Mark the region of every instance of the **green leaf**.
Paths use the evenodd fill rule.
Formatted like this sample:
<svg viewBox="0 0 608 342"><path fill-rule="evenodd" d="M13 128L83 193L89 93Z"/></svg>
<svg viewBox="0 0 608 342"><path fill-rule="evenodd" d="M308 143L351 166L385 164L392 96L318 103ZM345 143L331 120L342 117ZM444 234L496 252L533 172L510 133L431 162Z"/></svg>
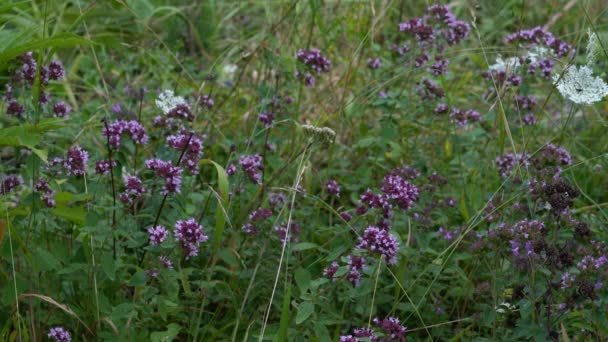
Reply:
<svg viewBox="0 0 608 342"><path fill-rule="evenodd" d="M131 286L141 286L145 285L145 284L148 279L148 278L147 274L143 271L137 271L133 276L129 282L130 287Z"/></svg>
<svg viewBox="0 0 608 342"><path fill-rule="evenodd" d="M302 242L297 244L292 247L292 251L300 251L316 248L319 246L317 244L308 242Z"/></svg>
<svg viewBox="0 0 608 342"><path fill-rule="evenodd" d="M35 40L21 44L7 50L0 51L0 64L4 63L26 52L50 47L59 48L64 48L85 45L96 44L92 41L71 33L62 33L49 37Z"/></svg>
<svg viewBox="0 0 608 342"><path fill-rule="evenodd" d="M302 302L298 308L298 311L296 317L296 324L300 324L307 320L311 315L314 311L314 304L310 302Z"/></svg>
<svg viewBox="0 0 608 342"><path fill-rule="evenodd" d="M291 290L291 283L288 283L286 288L284 294L281 313L280 323L278 335L278 341L287 341L287 333L290 317L290 312Z"/></svg>
<svg viewBox="0 0 608 342"><path fill-rule="evenodd" d="M56 216L66 219L78 225L82 226L85 222L86 212L83 207L76 206L72 207L58 206L59 207L53 208L52 213Z"/></svg>
<svg viewBox="0 0 608 342"><path fill-rule="evenodd" d="M316 322L313 327L314 329L315 334L319 340L321 342L331 342L331 337L329 332L326 326L320 322Z"/></svg>
<svg viewBox="0 0 608 342"><path fill-rule="evenodd" d="M158 332L155 332L151 333L150 338L152 342L164 342L173 341L177 335L178 335L182 328L178 324L172 323L167 326L167 330Z"/></svg>
<svg viewBox="0 0 608 342"><path fill-rule="evenodd" d="M38 262L39 268L40 271L45 272L45 271L58 270L62 268L61 262L51 253L50 253L44 249L39 247L36 252L37 253L36 258Z"/></svg>
<svg viewBox="0 0 608 342"><path fill-rule="evenodd" d="M115 322L119 320L126 319L136 316L137 314L136 308L134 304L128 303L124 303L114 307L110 316L110 319Z"/></svg>
<svg viewBox="0 0 608 342"><path fill-rule="evenodd" d="M115 279L115 262L111 254L107 253L102 256L101 261L101 265L103 270L110 280L114 281Z"/></svg>
<svg viewBox="0 0 608 342"><path fill-rule="evenodd" d="M218 193L220 197L215 217L216 221L214 233L214 238L213 247L214 251L218 251L226 222L226 215L225 211L228 206L229 198L228 194L229 192L229 184L228 177L224 168L213 160L208 159L204 159L199 162L199 165L204 164L213 164L216 169L218 180Z"/></svg>
<svg viewBox="0 0 608 342"><path fill-rule="evenodd" d="M296 283L298 287L302 293L306 292L310 287L311 281L311 276L310 272L306 269L302 268L298 268L295 272L294 276Z"/></svg>

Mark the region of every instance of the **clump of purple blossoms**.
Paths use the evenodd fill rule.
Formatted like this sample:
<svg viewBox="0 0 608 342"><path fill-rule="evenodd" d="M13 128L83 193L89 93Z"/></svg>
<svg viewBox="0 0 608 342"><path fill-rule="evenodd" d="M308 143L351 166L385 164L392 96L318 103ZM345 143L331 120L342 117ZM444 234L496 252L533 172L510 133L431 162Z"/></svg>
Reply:
<svg viewBox="0 0 608 342"><path fill-rule="evenodd" d="M290 222L288 230L287 223L283 222L280 226L275 226L273 230L276 232L279 239L283 244L287 238L291 243L297 240L296 236L300 234L300 228L298 224L294 222Z"/></svg>
<svg viewBox="0 0 608 342"><path fill-rule="evenodd" d="M379 254L385 258L389 264L395 264L397 261L397 253L399 246L399 244L394 236L390 234L387 230L372 226L369 226L358 240L357 248L365 250L373 254Z"/></svg>
<svg viewBox="0 0 608 342"><path fill-rule="evenodd" d="M565 56L572 50L571 46L560 39L556 38L552 33L545 30L539 26L538 26L531 29L518 31L509 35L505 39L506 43L521 43L526 44L529 46L545 45L547 47L552 49L556 56L561 57Z"/></svg>
<svg viewBox="0 0 608 342"><path fill-rule="evenodd" d="M68 118L72 108L63 101L61 101L54 104L53 109L54 117L67 118Z"/></svg>
<svg viewBox="0 0 608 342"><path fill-rule="evenodd" d="M81 176L85 174L86 170L86 164L89 157L88 152L80 147L74 147L76 148L69 149L67 153L67 157L63 161L63 165L66 170L68 175Z"/></svg>
<svg viewBox="0 0 608 342"><path fill-rule="evenodd" d="M400 209L408 209L412 206L414 202L418 200L419 194L419 189L414 185L408 182L400 176L395 174L390 174L384 177L381 189L386 194L387 198L395 202Z"/></svg>
<svg viewBox="0 0 608 342"><path fill-rule="evenodd" d="M56 203L54 199L55 191L51 189L49 184L47 180L41 177L38 181L34 189L35 192L37 192L41 193L41 199L45 204L46 206L50 208L55 207Z"/></svg>
<svg viewBox="0 0 608 342"><path fill-rule="evenodd" d="M338 197L340 196L340 189L341 191L339 184L334 180L330 180L325 186L328 193L333 196Z"/></svg>
<svg viewBox="0 0 608 342"><path fill-rule="evenodd" d="M480 121L481 118L480 113L471 109L467 110L464 112L457 108L453 107L451 113L450 111L449 117L451 118L451 122L456 124L457 126L462 127L466 125L469 121L476 122Z"/></svg>
<svg viewBox="0 0 608 342"><path fill-rule="evenodd" d="M237 170L235 165L233 164L231 164L227 166L226 170L226 174L229 176L235 175Z"/></svg>
<svg viewBox="0 0 608 342"><path fill-rule="evenodd" d="M170 260L168 256L164 255L160 255L162 256L159 256L159 262L160 262L162 266L168 269L173 269L173 265L171 260Z"/></svg>
<svg viewBox="0 0 608 342"><path fill-rule="evenodd" d="M501 177L505 178L510 176L515 166L518 165L526 167L530 164L529 161L529 156L525 154L519 154L507 153L507 154L497 157L495 161L498 172Z"/></svg>
<svg viewBox="0 0 608 342"><path fill-rule="evenodd" d="M303 64L306 70L304 71L296 70L295 74L296 78L301 79L303 78L306 86L314 86L316 80L316 76L320 75L322 73L326 73L330 71L330 67L331 63L325 56L321 54L320 50L314 48L307 50L303 49L299 49L296 55L297 60ZM310 73L313 71L314 75Z"/></svg>
<svg viewBox="0 0 608 342"><path fill-rule="evenodd" d="M275 113L271 111L265 111L259 114L259 121L263 123L265 127L272 127L274 122L275 117Z"/></svg>
<svg viewBox="0 0 608 342"><path fill-rule="evenodd" d="M323 270L323 276L334 282L336 281L335 274L337 273L339 266L339 264L335 261L331 263L331 265Z"/></svg>
<svg viewBox="0 0 608 342"><path fill-rule="evenodd" d="M210 95L204 94L199 97L199 103L204 106L208 108L212 108L214 106L214 102L213 98Z"/></svg>
<svg viewBox="0 0 608 342"><path fill-rule="evenodd" d="M381 62L380 58L369 58L367 61L367 67L373 70L380 68L381 64Z"/></svg>
<svg viewBox="0 0 608 342"><path fill-rule="evenodd" d="M365 259L361 256L347 255L347 267L348 271L346 275L346 279L355 287L359 285L361 280L362 274L361 276L361 271L367 267Z"/></svg>
<svg viewBox="0 0 608 342"><path fill-rule="evenodd" d="M145 193L145 189L143 186L142 182L138 177L134 176L125 176L125 191L119 195L120 200L124 203L129 203L129 204L133 203L135 199L139 198Z"/></svg>
<svg viewBox="0 0 608 342"><path fill-rule="evenodd" d="M155 245L159 245L164 241L165 241L168 235L168 232L164 226L160 225L156 225L156 226L148 228L149 238L150 245L157 246Z"/></svg>
<svg viewBox="0 0 608 342"><path fill-rule="evenodd" d="M52 327L47 335L48 338L53 339L57 342L69 342L71 341L71 337L69 333L65 328L61 327Z"/></svg>
<svg viewBox="0 0 608 342"><path fill-rule="evenodd" d="M340 342L358 342L362 341L383 342L405 342L406 340L407 327L402 325L397 317L389 317L382 320L376 317L372 321L380 331L374 331L373 329L363 328L354 329L353 335L344 335L340 337Z"/></svg>
<svg viewBox="0 0 608 342"><path fill-rule="evenodd" d="M557 146L553 144L548 144L541 149L541 150L535 157L532 161L534 165L538 168L542 168L548 166L567 166L572 164L572 158L569 152L565 148Z"/></svg>
<svg viewBox="0 0 608 342"><path fill-rule="evenodd" d="M2 188L0 189L0 193L4 195L8 193L13 191L16 187L24 183L23 178L19 175L10 175L2 177Z"/></svg>
<svg viewBox="0 0 608 342"><path fill-rule="evenodd" d="M239 160L239 164L244 172L245 172L250 180L259 185L261 185L261 175L259 171L263 169L262 156L258 154L253 155L247 155L241 156Z"/></svg>
<svg viewBox="0 0 608 342"><path fill-rule="evenodd" d="M187 221L179 220L176 222L174 234L175 238L180 244L186 255L186 259L193 257L198 255L198 250L201 242L205 242L208 240L208 236L204 234L202 226L198 224L194 218L189 218Z"/></svg>
<svg viewBox="0 0 608 342"><path fill-rule="evenodd" d="M96 162L95 171L96 174L101 174L106 175L110 173L111 166L110 165L110 161L108 160L100 160ZM112 160L112 167L116 167L116 165L117 165L115 160Z"/></svg>
<svg viewBox="0 0 608 342"><path fill-rule="evenodd" d="M146 161L146 167L154 171L157 176L164 178L166 184L162 187L161 194L166 195L170 193L180 193L181 181L181 174L183 170L177 166L173 166L170 161L165 161L158 159L150 159Z"/></svg>
<svg viewBox="0 0 608 342"><path fill-rule="evenodd" d="M133 141L137 144L146 144L150 138L146 134L145 129L138 121L134 120L129 121L123 120L118 120L108 125L103 127L102 131L102 135L107 138L109 138L110 145L115 148L119 148L121 144L121 139L122 135L128 133Z"/></svg>
<svg viewBox="0 0 608 342"><path fill-rule="evenodd" d="M199 137L195 135L187 133L184 129L179 134L167 136L167 143L172 148L179 151L185 151L181 160L185 167L190 173L195 175L198 174L198 164L203 154L203 139L206 137Z"/></svg>

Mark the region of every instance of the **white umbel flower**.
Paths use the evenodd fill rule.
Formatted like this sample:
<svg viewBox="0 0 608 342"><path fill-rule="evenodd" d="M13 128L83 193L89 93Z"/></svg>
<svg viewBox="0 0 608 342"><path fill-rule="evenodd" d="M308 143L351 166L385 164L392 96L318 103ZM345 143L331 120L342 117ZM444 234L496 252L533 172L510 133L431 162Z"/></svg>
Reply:
<svg viewBox="0 0 608 342"><path fill-rule="evenodd" d="M605 55L604 51L603 46L606 46L607 39L605 33L598 35L598 33L594 32L589 28L587 32L588 34L588 41L586 49L587 65L593 65L599 62Z"/></svg>
<svg viewBox="0 0 608 342"><path fill-rule="evenodd" d="M495 64L489 66L490 71L491 70L513 72L523 65L522 64L519 57L511 57L504 60L500 55L496 60ZM536 46L525 52L523 56L523 60L530 64L535 64L543 58L548 57L552 57L553 55L550 50L544 47Z"/></svg>
<svg viewBox="0 0 608 342"><path fill-rule="evenodd" d="M601 78L593 76L592 70L586 66L576 67L578 66L571 66L560 80L560 75L556 74L553 78L554 83L562 96L577 104L584 104L589 105L602 100L602 98L608 95L608 86Z"/></svg>
<svg viewBox="0 0 608 342"><path fill-rule="evenodd" d="M165 90L159 94L155 102L158 108L162 110L164 114L167 114L173 110L177 106L183 104L187 104L184 98L179 96L175 96L173 90Z"/></svg>

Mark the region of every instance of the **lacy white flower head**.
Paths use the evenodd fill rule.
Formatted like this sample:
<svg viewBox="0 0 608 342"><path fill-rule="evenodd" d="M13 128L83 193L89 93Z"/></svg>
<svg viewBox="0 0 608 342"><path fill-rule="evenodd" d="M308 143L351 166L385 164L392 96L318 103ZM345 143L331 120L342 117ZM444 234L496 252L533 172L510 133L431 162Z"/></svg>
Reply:
<svg viewBox="0 0 608 342"><path fill-rule="evenodd" d="M593 32L590 28L587 32L588 36L588 41L586 49L587 65L591 66L592 65L598 63L602 57L606 58L606 54L604 52L604 47L608 48L607 43L608 45L608 37L603 33L599 34L599 36L597 32Z"/></svg>
<svg viewBox="0 0 608 342"><path fill-rule="evenodd" d="M520 61L520 57L512 57L504 59L500 56L498 56L495 64L489 66L490 70L500 71L504 71L513 72L523 65ZM523 59L527 61L530 64L534 64L544 58L553 56L552 52L548 49L540 46L536 46L531 48L523 55Z"/></svg>
<svg viewBox="0 0 608 342"><path fill-rule="evenodd" d="M233 79L234 75L236 72L238 68L238 66L234 64L225 64L222 70L224 75L227 79Z"/></svg>
<svg viewBox="0 0 608 342"><path fill-rule="evenodd" d="M304 134L313 142L317 142L324 146L328 146L332 144L335 140L336 134L331 128L325 127L320 128L312 125L304 124L302 127Z"/></svg>
<svg viewBox="0 0 608 342"><path fill-rule="evenodd" d="M589 67L585 66L578 67L574 65L568 68L561 78L559 74L554 75L553 79L554 83L559 91L564 97L577 104L585 104L589 105L602 100L602 98L608 95L608 85L600 78L594 76L592 71Z"/></svg>
<svg viewBox="0 0 608 342"><path fill-rule="evenodd" d="M184 98L179 96L175 96L173 90L165 90L159 94L155 102L158 108L162 110L164 114L168 114L170 112L179 105L187 105L187 104Z"/></svg>

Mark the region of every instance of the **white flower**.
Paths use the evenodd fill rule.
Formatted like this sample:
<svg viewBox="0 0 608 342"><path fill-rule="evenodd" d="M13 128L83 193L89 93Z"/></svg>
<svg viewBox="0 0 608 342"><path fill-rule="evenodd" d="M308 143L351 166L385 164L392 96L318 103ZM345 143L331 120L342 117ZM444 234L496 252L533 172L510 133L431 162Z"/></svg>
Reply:
<svg viewBox="0 0 608 342"><path fill-rule="evenodd" d="M164 114L167 114L173 110L177 106L183 104L187 104L184 98L179 96L175 96L173 90L165 90L159 94L155 102L158 108L162 110Z"/></svg>
<svg viewBox="0 0 608 342"><path fill-rule="evenodd" d="M226 76L227 78L232 79L234 75L238 68L238 66L234 64L225 64L223 68L223 72Z"/></svg>
<svg viewBox="0 0 608 342"><path fill-rule="evenodd" d="M589 37L588 42L586 49L587 65L592 65L598 62L598 61L604 54L602 44L602 42L606 42L604 34L601 38L598 34L588 29L587 33Z"/></svg>
<svg viewBox="0 0 608 342"><path fill-rule="evenodd" d="M508 311L512 311L517 308L516 307L516 306L507 302L504 302L495 307L495 311L500 314L502 314Z"/></svg>
<svg viewBox="0 0 608 342"><path fill-rule="evenodd" d="M500 55L496 60L495 64L489 66L490 70L502 71L515 72L522 64L519 57L511 57L504 60ZM523 59L526 63L530 64L534 64L538 62L543 58L552 56L552 51L544 47L536 46L531 48L523 54Z"/></svg>
<svg viewBox="0 0 608 342"><path fill-rule="evenodd" d="M608 86L600 77L594 77L591 69L586 66L582 66L578 69L577 66L571 66L564 74L561 80L559 74L554 75L553 79L554 83L559 91L564 97L577 104L585 104L589 105L602 100L602 98L608 95Z"/></svg>

